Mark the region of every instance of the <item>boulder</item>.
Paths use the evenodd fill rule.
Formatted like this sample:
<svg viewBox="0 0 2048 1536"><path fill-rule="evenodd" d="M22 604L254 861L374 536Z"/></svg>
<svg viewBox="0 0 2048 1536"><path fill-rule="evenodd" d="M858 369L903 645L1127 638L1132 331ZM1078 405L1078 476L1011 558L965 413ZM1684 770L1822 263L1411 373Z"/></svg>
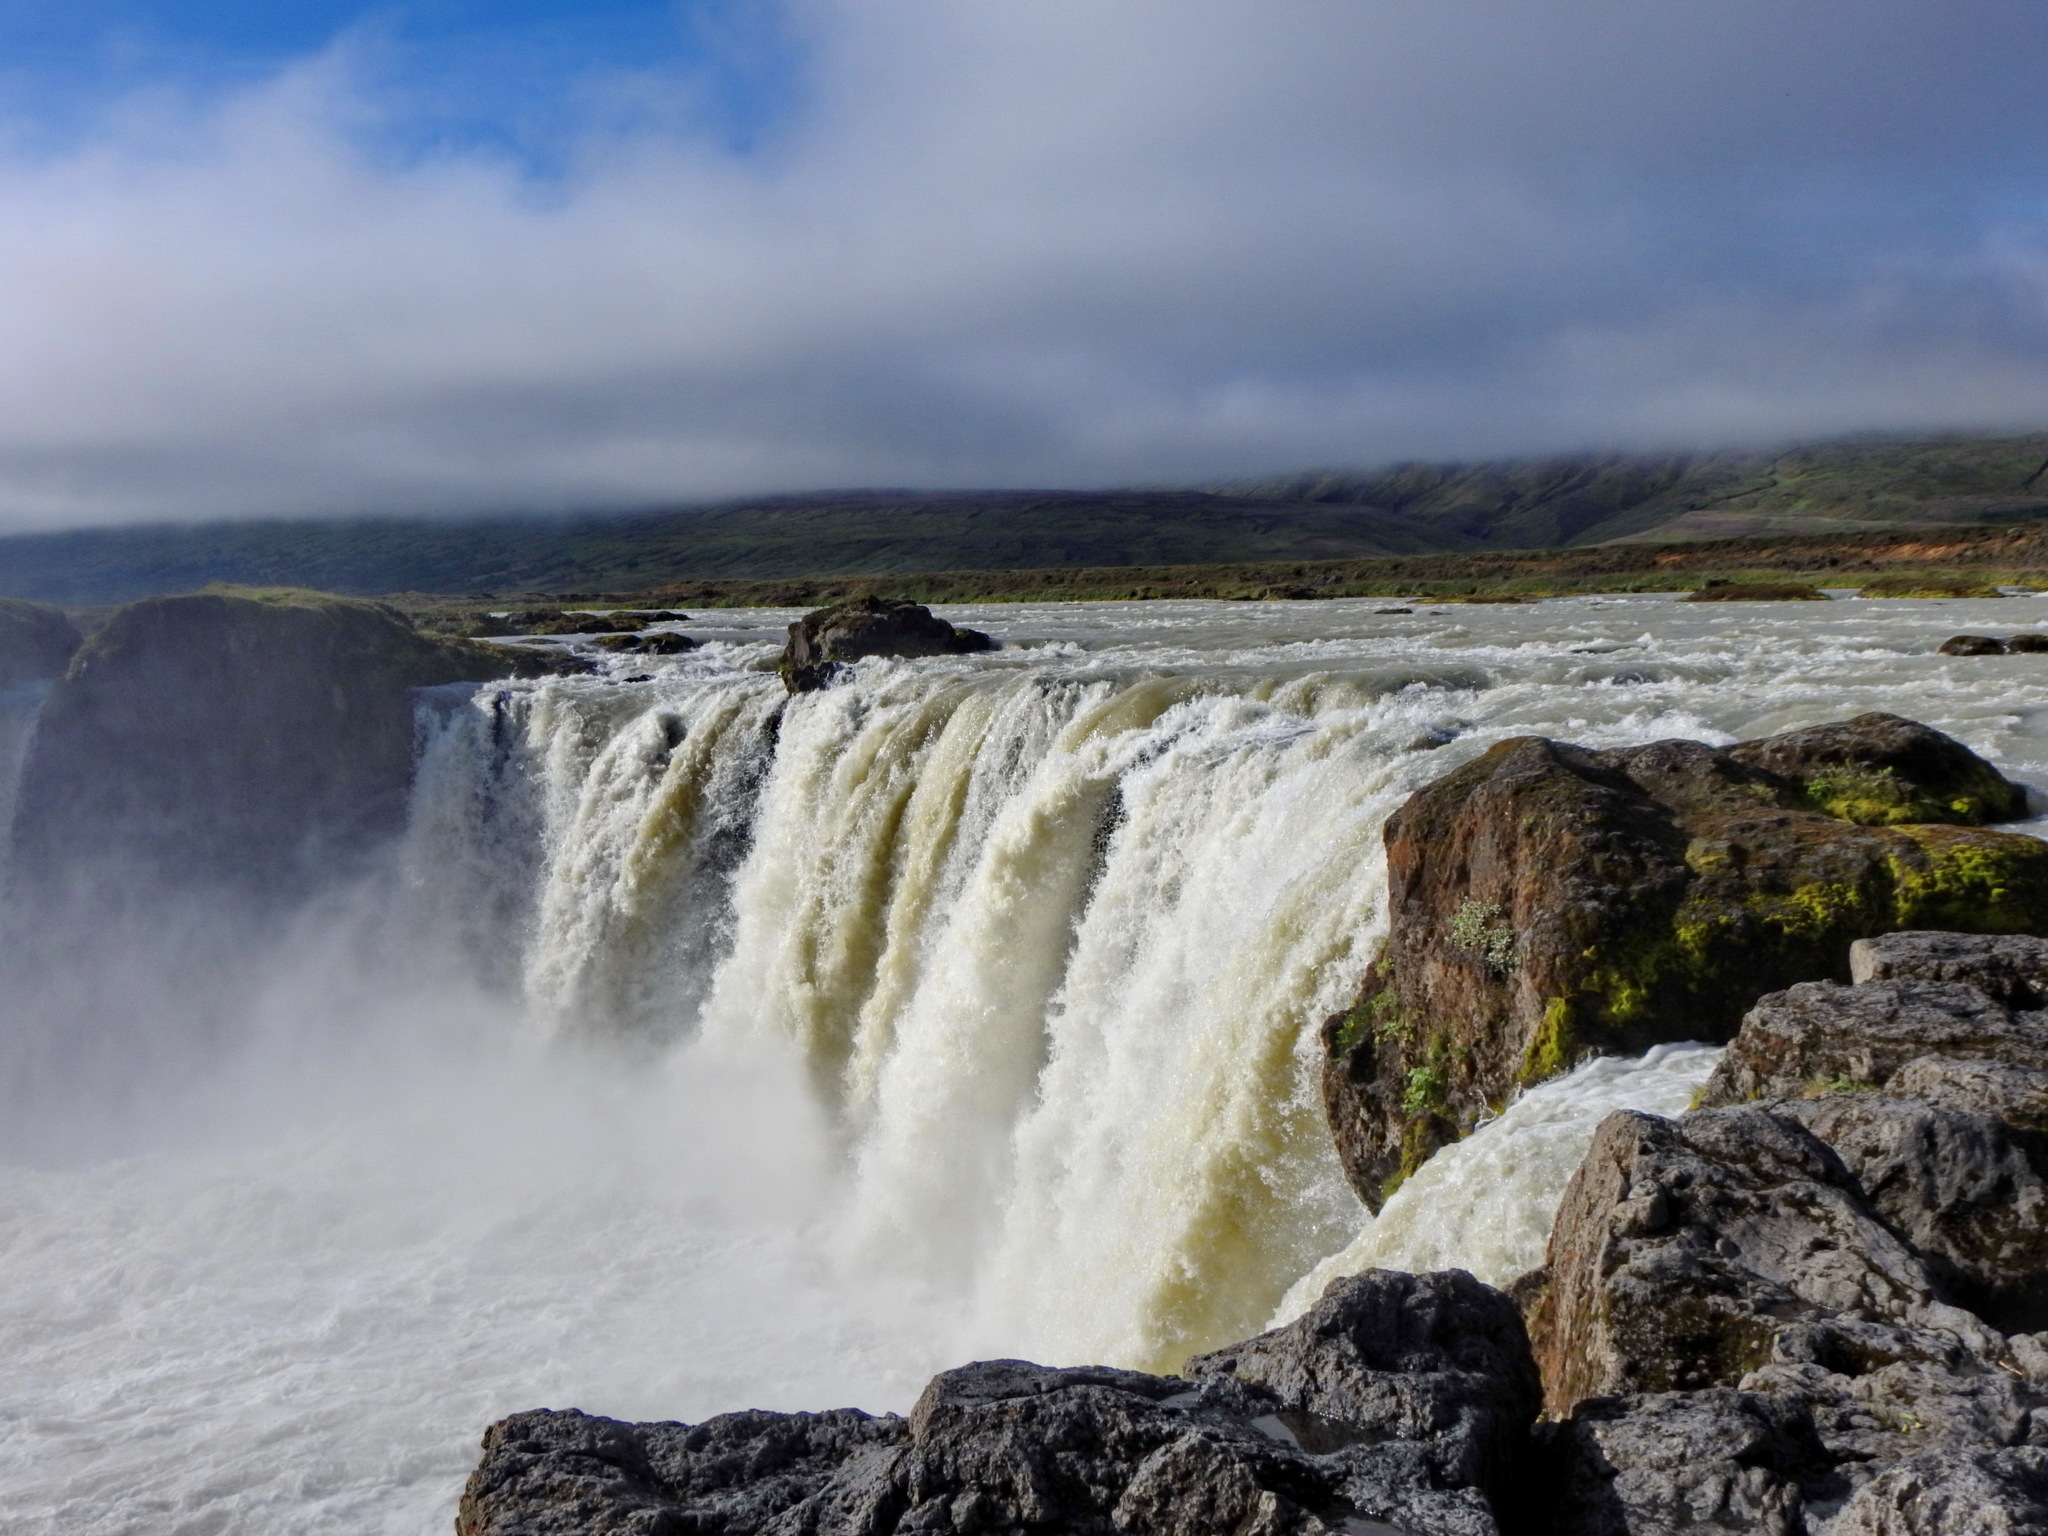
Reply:
<svg viewBox="0 0 2048 1536"><path fill-rule="evenodd" d="M995 648L994 640L982 632L953 626L917 603L868 597L814 611L789 627L789 638L779 663L779 671L792 694L826 687L844 665L867 657L923 657L974 653Z"/></svg>
<svg viewBox="0 0 2048 1536"><path fill-rule="evenodd" d="M1962 657L1968 657L2005 654L2009 651L2006 642L1995 637L1967 634L1952 636L1937 648L1939 654Z"/></svg>
<svg viewBox="0 0 2048 1536"><path fill-rule="evenodd" d="M1849 953L1851 980L1857 984L1891 979L1971 984L2008 1008L2039 1009L2048 1001L2048 938L2031 935L1985 935L1907 931L1854 942Z"/></svg>
<svg viewBox="0 0 2048 1536"><path fill-rule="evenodd" d="M10 598L0 598L0 690L60 677L81 643L81 636L67 616L56 607Z"/></svg>
<svg viewBox="0 0 2048 1536"><path fill-rule="evenodd" d="M2033 632L2016 634L2005 641L2007 652L2015 654L2036 654L2048 651L2048 633Z"/></svg>
<svg viewBox="0 0 2048 1536"><path fill-rule="evenodd" d="M624 634L603 636L594 642L596 648L607 652L631 654L670 655L682 654L698 649L698 642L679 633L666 631L649 634Z"/></svg>
<svg viewBox="0 0 2048 1536"><path fill-rule="evenodd" d="M907 1419L856 1414L730 1414L703 1424L626 1425L577 1413L523 1413L492 1427L460 1505L459 1536L592 1536L657 1531L872 1536L895 1531L1113 1533L1133 1536L1308 1536L1401 1531L1412 1536L1491 1536L1502 1529L1502 1507L1522 1496L1523 1457L1538 1390L1519 1316L1505 1297L1460 1272L1421 1276L1376 1271L1336 1282L1302 1320L1253 1341L1188 1362L1186 1377L1160 1377L1103 1367L1055 1369L1020 1361L978 1362L934 1377Z"/></svg>
<svg viewBox="0 0 2048 1536"><path fill-rule="evenodd" d="M82 647L44 707L19 790L11 869L17 897L40 906L65 892L249 894L266 903L351 871L363 851L394 834L402 823L414 751L413 689L424 685L532 675L582 664L511 648L420 635L398 611L373 603L291 592L260 597L218 594L148 599L122 608Z"/></svg>
<svg viewBox="0 0 2048 1536"><path fill-rule="evenodd" d="M1731 1104L1762 1098L1797 1096L1817 1087L1877 1088L1917 1058L1934 1057L2001 1063L2048 1073L2048 1017L2008 1009L1977 988L1958 982L1885 981L1856 986L1827 982L1804 983L1761 999L1748 1016L1701 1093L1703 1106Z"/></svg>
<svg viewBox="0 0 2048 1536"><path fill-rule="evenodd" d="M1505 1106L1519 1088L1558 1074L1593 1052L1634 1054L1664 1040L1727 1040L1758 996L1816 976L1847 980L1854 941L1906 928L2028 933L2048 931L2048 843L1983 825L2024 814L2025 794L1951 737L1894 716L1875 714L1723 748L1679 740L1599 752L1531 736L1507 741L1414 795L1386 824L1391 932L1355 1006L1325 1025L1324 1097L1336 1144L1355 1189L1374 1208L1431 1153Z"/></svg>

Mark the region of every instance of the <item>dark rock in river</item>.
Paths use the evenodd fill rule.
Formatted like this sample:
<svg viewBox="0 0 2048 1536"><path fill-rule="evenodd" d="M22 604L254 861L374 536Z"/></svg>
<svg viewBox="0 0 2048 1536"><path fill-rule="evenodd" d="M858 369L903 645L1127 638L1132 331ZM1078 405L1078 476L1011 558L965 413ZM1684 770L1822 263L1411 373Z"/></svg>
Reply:
<svg viewBox="0 0 2048 1536"><path fill-rule="evenodd" d="M0 690L28 683L53 679L61 675L82 641L78 631L60 609L12 598L0 598Z"/></svg>
<svg viewBox="0 0 2048 1536"><path fill-rule="evenodd" d="M593 642L597 649L617 653L663 655L683 654L698 648L698 642L686 636L673 632L659 632L650 634L625 634L604 636Z"/></svg>
<svg viewBox="0 0 2048 1536"><path fill-rule="evenodd" d="M1894 716L1874 714L1719 749L1681 740L1600 752L1534 737L1510 740L1414 795L1386 824L1392 931L1355 1007L1326 1024L1325 1098L1336 1143L1355 1188L1373 1207L1430 1154L1506 1104L1519 1087L1556 1075L1592 1052L1635 1054L1662 1040L1726 1040L1757 996L1817 976L1847 980L1853 941L1909 927L2007 933L2048 931L2048 843L1981 825L2024 815L2024 793L1951 737Z"/></svg>
<svg viewBox="0 0 2048 1536"><path fill-rule="evenodd" d="M923 657L971 653L995 649L995 642L983 632L953 626L917 603L867 597L812 612L789 628L789 638L778 667L791 693L826 687L840 666L868 657Z"/></svg>
<svg viewBox="0 0 2048 1536"><path fill-rule="evenodd" d="M1520 1318L1505 1297L1460 1272L1421 1276L1376 1271L1340 1281L1296 1324L1190 1362L1182 1378L1103 1368L1054 1369L1018 1361L981 1362L934 1377L907 1420L854 1413L725 1415L702 1424L623 1424L575 1413L521 1413L490 1428L457 1517L460 1536L608 1536L666 1531L745 1536L883 1536L896 1532L1122 1533L1126 1536L1301 1536L1338 1532L1494 1536L1518 1498L1539 1389Z"/></svg>
<svg viewBox="0 0 2048 1536"><path fill-rule="evenodd" d="M1953 656L1981 656L2006 654L2008 650L2006 642L1995 637L1965 634L1955 636L1943 642L1938 648L1938 653Z"/></svg>
<svg viewBox="0 0 2048 1536"><path fill-rule="evenodd" d="M204 594L144 600L122 609L82 648L44 708L21 785L14 831L15 874L39 903L64 889L96 884L125 893L242 891L267 897L303 889L351 868L357 855L401 826L414 749L413 687L535 674L581 664L528 651L420 635L400 614L382 605L309 594L267 598Z"/></svg>

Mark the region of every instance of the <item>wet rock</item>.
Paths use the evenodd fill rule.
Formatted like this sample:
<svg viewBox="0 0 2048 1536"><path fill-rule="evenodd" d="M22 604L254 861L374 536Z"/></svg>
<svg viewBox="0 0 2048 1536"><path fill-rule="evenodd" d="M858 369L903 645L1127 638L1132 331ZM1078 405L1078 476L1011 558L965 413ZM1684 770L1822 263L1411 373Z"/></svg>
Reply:
<svg viewBox="0 0 2048 1536"><path fill-rule="evenodd" d="M972 653L993 649L996 643L982 632L953 626L917 603L868 597L814 611L789 627L789 638L778 667L790 692L810 691L827 685L841 666L867 657L923 657Z"/></svg>
<svg viewBox="0 0 2048 1536"><path fill-rule="evenodd" d="M420 635L398 612L378 604L306 594L265 598L204 594L145 600L121 609L81 649L44 708L20 788L14 842L16 883L34 905L72 894L139 896L152 892L242 892L268 900L348 874L365 851L396 833L402 823L414 749L413 687L583 668L581 663L522 650Z"/></svg>
<svg viewBox="0 0 2048 1536"><path fill-rule="evenodd" d="M9 598L0 598L0 690L31 682L46 681L61 676L81 642L81 636L66 615L56 607Z"/></svg>
<svg viewBox="0 0 2048 1536"><path fill-rule="evenodd" d="M661 655L685 654L698 648L698 642L684 635L667 631L650 634L611 635L600 638L594 642L597 649L615 653Z"/></svg>
<svg viewBox="0 0 2048 1536"><path fill-rule="evenodd" d="M1990 636L1964 634L1954 636L1946 640L1937 648L1939 654L1966 657L2007 654L2008 647L2004 641Z"/></svg>
<svg viewBox="0 0 2048 1536"><path fill-rule="evenodd" d="M1707 582L1699 589L1685 595L1679 601L1695 603L1749 601L1828 601L1827 594L1806 583L1746 583L1718 580Z"/></svg>
<svg viewBox="0 0 2048 1536"><path fill-rule="evenodd" d="M2010 637L2006 642L2006 651L2016 654L2033 654L2048 652L2048 633L2021 633Z"/></svg>
<svg viewBox="0 0 2048 1536"><path fill-rule="evenodd" d="M1852 942L1907 927L1997 932L2048 930L2048 843L1980 825L2023 813L2024 793L1952 738L1896 716L1876 714L1724 748L1677 740L1600 753L1540 738L1511 739L1411 797L1386 825L1391 934L1354 1007L1325 1025L1324 1097L1333 1133L1351 1183L1373 1207L1429 1155L1505 1105L1519 1088L1562 1072L1591 1052L1634 1054L1664 1040L1726 1040L1758 996L1820 975L1847 980Z"/></svg>
<svg viewBox="0 0 2048 1536"><path fill-rule="evenodd" d="M2048 1017L2009 1010L1975 987L1955 982L1885 981L1850 987L1831 982L1803 983L1758 1001L1702 1091L1701 1104L1709 1106L1773 1097L1795 1097L1817 1087L1877 1088L1918 1057L2001 1063L2034 1071L2048 1071Z"/></svg>
<svg viewBox="0 0 2048 1536"><path fill-rule="evenodd" d="M1311 1312L1291 1326L1189 1363L1185 1379L1104 1368L1053 1369L1019 1361L981 1362L934 1377L907 1420L851 1414L732 1414L700 1425L623 1425L578 1414L523 1413L492 1427L457 1517L460 1536L561 1536L671 1530L849 1536L918 1531L1118 1532L1130 1536L1310 1536L1326 1532L1401 1532L1416 1536L1490 1536L1501 1529L1497 1501L1513 1499L1537 1389L1520 1321L1507 1299L1461 1273L1420 1276L1373 1272L1335 1283Z"/></svg>

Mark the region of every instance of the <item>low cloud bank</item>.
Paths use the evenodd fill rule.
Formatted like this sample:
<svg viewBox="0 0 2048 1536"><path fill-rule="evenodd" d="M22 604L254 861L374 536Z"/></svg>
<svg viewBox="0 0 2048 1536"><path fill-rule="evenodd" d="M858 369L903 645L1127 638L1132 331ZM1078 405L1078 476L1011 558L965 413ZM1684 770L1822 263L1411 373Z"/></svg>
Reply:
<svg viewBox="0 0 2048 1536"><path fill-rule="evenodd" d="M1864 429L2033 426L2048 418L2048 222L2041 204L2048 106L2025 68L2048 44L2048 14L2022 0L1677 0L1655 7L1492 0L803 0L784 20L805 69L791 112L744 153L650 113L585 135L561 178L538 181L482 149L396 159L363 147L383 105L354 42L201 105L131 101L80 144L0 155L0 529L243 514L607 507L822 485L1109 484L1418 456L1769 439Z"/></svg>

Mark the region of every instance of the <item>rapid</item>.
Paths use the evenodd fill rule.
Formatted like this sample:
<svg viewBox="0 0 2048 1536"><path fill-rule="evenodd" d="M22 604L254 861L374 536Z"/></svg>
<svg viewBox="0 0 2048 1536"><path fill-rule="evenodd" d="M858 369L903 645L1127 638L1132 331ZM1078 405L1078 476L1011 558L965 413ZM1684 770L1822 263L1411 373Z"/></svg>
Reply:
<svg viewBox="0 0 2048 1536"><path fill-rule="evenodd" d="M27 1533L422 1533L446 1530L483 1426L527 1406L688 1421L739 1407L905 1409L933 1369L993 1354L1160 1369L1298 1312L1330 1276L1364 1267L1462 1267L1499 1284L1539 1262L1550 1213L1599 1118L1618 1106L1676 1113L1713 1065L1711 1048L1668 1046L1637 1062L1599 1060L1532 1092L1409 1182L1375 1223L1345 1186L1321 1119L1317 1027L1353 995L1386 927L1382 821L1410 792L1507 737L1538 733L1603 747L1680 736L1720 743L1881 708L1946 729L2019 781L2048 787L2048 657L1948 658L1933 647L1958 629L2007 633L2048 620L2048 596L1701 606L1636 596L1389 612L1386 601L1005 605L942 610L1004 642L991 655L863 666L854 682L790 700L768 665L792 612L732 611L681 626L706 644L681 658L611 657L606 675L423 691L408 829L379 865L298 911L225 1030L141 1109L43 1103L0 1135L0 1528ZM0 697L0 808L34 727L35 696Z"/></svg>

